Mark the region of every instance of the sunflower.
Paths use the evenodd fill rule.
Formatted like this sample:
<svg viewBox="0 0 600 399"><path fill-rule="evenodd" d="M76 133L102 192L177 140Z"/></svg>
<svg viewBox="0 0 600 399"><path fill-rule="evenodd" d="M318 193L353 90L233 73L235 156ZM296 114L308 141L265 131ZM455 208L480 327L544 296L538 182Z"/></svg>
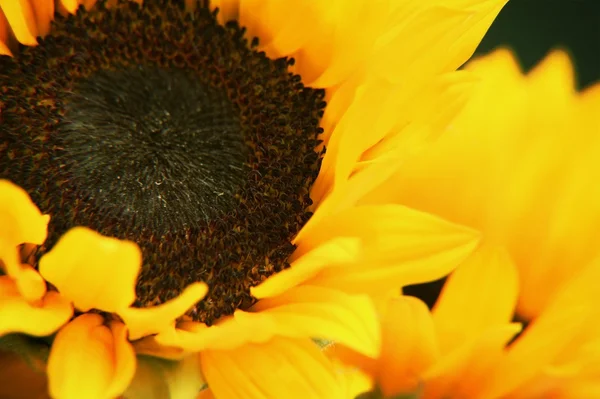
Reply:
<svg viewBox="0 0 600 399"><path fill-rule="evenodd" d="M452 131L419 155L421 159L406 163L396 194L408 203L419 203L426 209L482 229L482 240L477 250L449 276L432 311L420 300L411 296L398 296L381 302L382 354L375 361L340 346L330 349L332 354L367 371L378 381L379 393L384 397L416 393L419 398L600 398L600 335L596 285L600 274L596 229L600 214L598 192L592 184L598 177L600 119L597 112L600 101L600 84L579 93L575 92L570 61L564 52L552 52L532 73L523 76L509 50L500 50L471 64L467 69L480 79L474 87L470 102L452 123ZM526 323L513 322L516 311Z"/></svg>
<svg viewBox="0 0 600 399"><path fill-rule="evenodd" d="M384 202L358 205L363 196L383 185L394 165L419 153L445 129L474 83L469 75L455 70L469 57L505 1L376 1L336 2L222 1L218 2L148 1L42 1L0 1L1 68L0 253L4 275L0 277L0 333L28 347L34 342L50 351L40 370L47 372L49 393L54 398L134 396L132 389L148 370L148 357L180 360L186 392L196 392L205 381L214 397L349 397L356 391L353 377L321 353L312 338L332 340L373 358L380 353L380 331L371 295L445 276L478 246L478 232L402 205Z"/></svg>

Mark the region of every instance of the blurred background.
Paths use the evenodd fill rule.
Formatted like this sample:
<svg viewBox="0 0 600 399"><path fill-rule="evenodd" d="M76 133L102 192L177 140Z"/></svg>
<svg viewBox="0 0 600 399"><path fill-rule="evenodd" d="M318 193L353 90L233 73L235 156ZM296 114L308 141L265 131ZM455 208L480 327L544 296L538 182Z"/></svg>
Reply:
<svg viewBox="0 0 600 399"><path fill-rule="evenodd" d="M509 47L515 52L525 72L535 65L552 49L561 48L568 51L575 66L578 88L584 88L595 82L600 82L600 0L510 0L493 24L477 50L474 57L485 54L498 47ZM432 306L440 292L444 280L405 288L404 293L419 297Z"/></svg>
<svg viewBox="0 0 600 399"><path fill-rule="evenodd" d="M525 70L529 69L537 63L551 49L559 47L566 49L571 55L575 65L579 87L586 87L592 82L600 80L600 0L510 0L494 23L479 47L476 54L484 54L499 46L508 46L515 51Z"/></svg>

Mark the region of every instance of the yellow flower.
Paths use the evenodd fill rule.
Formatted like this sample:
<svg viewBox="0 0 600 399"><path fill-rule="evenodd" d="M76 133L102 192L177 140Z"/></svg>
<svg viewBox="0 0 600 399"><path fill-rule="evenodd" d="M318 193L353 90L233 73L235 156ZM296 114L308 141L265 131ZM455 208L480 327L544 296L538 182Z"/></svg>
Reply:
<svg viewBox="0 0 600 399"><path fill-rule="evenodd" d="M376 379L382 396L386 397L417 392L419 398L600 398L600 347L596 285L600 274L600 265L594 230L598 217L597 191L592 183L598 172L600 120L596 111L600 102L600 84L579 94L573 91L572 72L568 58L561 52L552 53L529 75L523 77L509 51L501 50L472 63L467 69L481 78L464 110L454 121L449 132L397 174L396 198L482 229L483 237L479 247L448 279L432 311L416 297L400 296L381 302L382 353L376 361L342 347L332 348L332 354L361 367ZM531 318L521 335L522 324L512 322L516 308Z"/></svg>
<svg viewBox="0 0 600 399"><path fill-rule="evenodd" d="M251 0L211 2L222 10L216 15L195 2L148 1L139 6L129 1L83 2L87 10L77 11L77 0L49 1L1 0L0 51L15 56L0 58L2 125L0 148L6 155L0 165L0 247L4 273L0 278L0 334L25 334L52 340L47 366L49 394L56 398L147 397L153 371L142 355L179 360L184 382L168 382L171 397L200 389L204 378L215 398L256 397L352 397L363 381L330 360L313 343L312 338L333 340L369 357L379 356L380 330L371 296L405 285L430 281L448 274L472 252L480 240L477 232L401 205L375 201L359 206L364 195L382 186L399 160L417 154L439 135L462 105L473 81L469 74L455 71L471 54L505 0L280 2Z"/></svg>

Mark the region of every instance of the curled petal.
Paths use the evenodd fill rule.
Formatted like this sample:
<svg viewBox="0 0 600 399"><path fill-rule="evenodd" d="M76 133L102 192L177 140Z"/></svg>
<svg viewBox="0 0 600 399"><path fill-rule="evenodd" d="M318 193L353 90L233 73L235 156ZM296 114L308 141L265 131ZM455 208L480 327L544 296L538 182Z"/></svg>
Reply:
<svg viewBox="0 0 600 399"><path fill-rule="evenodd" d="M44 0L31 0L33 4L32 8L35 16L35 20L37 27L37 31L39 36L43 36L47 35L50 31L50 25L54 15L54 1Z"/></svg>
<svg viewBox="0 0 600 399"><path fill-rule="evenodd" d="M46 283L37 271L29 265L23 264L25 265L21 265L21 270L19 276L15 280L19 293L27 300L31 302L41 299L46 293Z"/></svg>
<svg viewBox="0 0 600 399"><path fill-rule="evenodd" d="M103 324L103 318L96 314L83 314L72 321L58 333L51 349L48 363L49 391L52 396L58 398L66 398L107 399L116 397L123 393L133 378L136 366L135 354L126 337L127 333L125 327L122 323L112 323L108 327Z"/></svg>
<svg viewBox="0 0 600 399"><path fill-rule="evenodd" d="M518 271L505 249L484 244L460 266L453 273L445 284L433 312L433 317L440 342L441 351L445 353L477 337L484 331L492 327L505 324L511 321L517 301L518 293Z"/></svg>
<svg viewBox="0 0 600 399"><path fill-rule="evenodd" d="M347 389L336 374L334 366L310 339L293 339L278 337L261 344L246 344L235 350L207 350L201 354L201 367L214 397L231 399L240 398L268 399L273 398L321 398L326 399L345 398Z"/></svg>
<svg viewBox="0 0 600 399"><path fill-rule="evenodd" d="M42 244L45 240L47 236L47 227L50 217L41 213L24 190L10 182L6 180L0 180L0 260L2 260L5 266L7 274L14 278L18 278L22 270L17 246L26 243L30 243L38 245Z"/></svg>
<svg viewBox="0 0 600 399"><path fill-rule="evenodd" d="M341 292L320 287L311 287L301 286L292 289L280 296L259 301L250 312L236 311L232 317L226 318L210 327L197 323L181 323L177 330L166 331L156 337L157 341L164 345L180 347L190 351L197 351L208 349L234 350L248 342L263 343L275 336L284 336L293 338L310 337L330 339L340 342L360 352L373 357L377 356L380 347L379 328L374 306L368 297L347 295Z"/></svg>
<svg viewBox="0 0 600 399"><path fill-rule="evenodd" d="M6 16L7 19L17 40L23 44L32 46L37 44L36 36L38 36L38 34L35 17L31 6L28 0L0 0L0 7Z"/></svg>
<svg viewBox="0 0 600 399"><path fill-rule="evenodd" d="M355 262L358 258L360 250L360 240L348 237L335 238L319 247L316 248L292 262L290 267L271 276L257 286L250 288L251 294L258 299L277 296L313 277L326 267L340 267L349 262Z"/></svg>
<svg viewBox="0 0 600 399"><path fill-rule="evenodd" d="M44 336L52 334L69 320L74 312L70 302L56 292L49 292L40 300L36 303L31 303L21 296L14 280L7 276L0 276L0 335L17 332L37 336Z"/></svg>
<svg viewBox="0 0 600 399"><path fill-rule="evenodd" d="M183 349L169 346L161 345L156 341L155 336L147 336L143 338L132 342L137 355L145 355L163 359L178 360L183 359L188 354Z"/></svg>
<svg viewBox="0 0 600 399"><path fill-rule="evenodd" d="M115 312L131 305L135 299L135 284L141 265L141 251L135 243L103 236L87 228L77 227L68 231L58 242L53 249L41 258L39 268L41 275L64 295L73 301L75 307L84 312L94 308L109 312Z"/></svg>
<svg viewBox="0 0 600 399"><path fill-rule="evenodd" d="M449 273L468 257L476 248L480 238L478 232L462 226L448 222L436 216L399 205L358 206L345 212L341 212L324 220L319 227L299 241L297 251L302 252L329 238L330 235L355 236L362 239L364 258L354 264L344 267L343 271L333 268L324 270L304 284L341 289L346 292L359 293L380 294L404 285L421 283L435 280Z"/></svg>
<svg viewBox="0 0 600 399"><path fill-rule="evenodd" d="M181 316L206 295L208 288L206 284L202 283L193 283L187 287L179 296L158 306L147 308L131 308L121 309L118 313L129 328L129 337L133 340L143 337L147 335L159 333L164 330L174 327L176 319Z"/></svg>

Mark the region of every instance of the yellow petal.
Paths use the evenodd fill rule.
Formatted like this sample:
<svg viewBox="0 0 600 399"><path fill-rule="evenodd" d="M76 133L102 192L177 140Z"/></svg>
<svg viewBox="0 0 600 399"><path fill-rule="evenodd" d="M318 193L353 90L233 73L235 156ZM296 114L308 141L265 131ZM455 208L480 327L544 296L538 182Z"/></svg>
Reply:
<svg viewBox="0 0 600 399"><path fill-rule="evenodd" d="M557 293L541 315L532 321L521 337L511 345L506 357L498 364L494 373L495 378L491 378L486 388L485 395L496 396L508 393L525 383L543 370L557 362L573 361L573 354L581 350L582 346L597 339L600 328L597 306L595 300L597 296L597 282L600 277L600 257L581 271L575 278L570 281Z"/></svg>
<svg viewBox="0 0 600 399"><path fill-rule="evenodd" d="M340 267L347 263L357 260L360 249L360 241L356 239L344 237L338 237L314 249L306 254L291 262L290 268L286 269L271 276L257 286L250 289L251 294L258 299L276 296L284 293L288 290L300 284L314 276L320 271L327 267Z"/></svg>
<svg viewBox="0 0 600 399"><path fill-rule="evenodd" d="M386 398L401 394L415 391L418 387L422 373L430 367L439 358L439 351L436 339L433 321L428 308L423 302L416 298L407 296L391 299L388 304L387 309L382 321L382 352L380 357L376 374L379 386Z"/></svg>
<svg viewBox="0 0 600 399"><path fill-rule="evenodd" d="M495 367L493 373L482 394L485 397L499 397L510 392L533 377L554 360L573 340L577 335L578 330L585 328L585 319L587 315L584 308L571 308L569 313L556 312L550 313L544 313L529 326L518 340L512 344L508 353Z"/></svg>
<svg viewBox="0 0 600 399"><path fill-rule="evenodd" d="M515 335L521 331L521 325L516 323L501 325L496 325L483 332L479 336L448 354L422 374L422 379L424 390L421 397L429 399L444 399L448 398L459 399L495 398L499 396L488 396L482 393L482 386L503 354L504 347Z"/></svg>
<svg viewBox="0 0 600 399"><path fill-rule="evenodd" d="M12 183L6 180L0 180L0 258L4 263L7 274L14 278L18 278L18 275L22 272L17 246L26 243L30 243L38 245L42 244L45 240L47 236L47 227L50 217L47 215L42 215L39 210L33 203L26 192Z"/></svg>
<svg viewBox="0 0 600 399"><path fill-rule="evenodd" d="M432 281L449 273L471 254L478 244L479 236L477 232L431 215L398 205L381 205L356 207L323 220L319 229L304 237L298 244L297 251L301 252L316 245L331 235L356 236L363 239L364 257L353 265L339 269L325 269L305 284L335 288L354 293L368 293L379 294L406 285Z"/></svg>
<svg viewBox="0 0 600 399"><path fill-rule="evenodd" d="M29 265L22 265L19 276L15 280L18 290L25 300L32 302L40 299L46 294L46 283L37 271Z"/></svg>
<svg viewBox="0 0 600 399"><path fill-rule="evenodd" d="M50 31L50 24L53 19L54 15L54 1L48 0L32 0L32 7L37 27L37 31L39 36L43 36L47 35Z"/></svg>
<svg viewBox="0 0 600 399"><path fill-rule="evenodd" d="M307 336L318 338L334 340L368 356L375 357L380 353L380 333L374 305L366 296L351 296L338 291L319 287L299 286L279 296L261 300L252 308L252 312L258 312L262 315L268 315L277 326L277 333L284 336L297 337Z"/></svg>
<svg viewBox="0 0 600 399"><path fill-rule="evenodd" d="M75 13L79 6L79 0L59 0L59 4L66 10L70 13Z"/></svg>
<svg viewBox="0 0 600 399"><path fill-rule="evenodd" d="M215 397L232 399L239 398L249 399L294 398L302 399L309 398L321 398L326 399L345 398L345 386L340 382L332 364L310 339L292 339L279 337L262 344L247 344L235 350L207 350L201 354L201 365L208 384Z"/></svg>
<svg viewBox="0 0 600 399"><path fill-rule="evenodd" d="M38 33L34 14L28 0L0 0L0 7L3 11L12 29L17 40L22 44L32 46L37 44L36 36L38 36Z"/></svg>
<svg viewBox="0 0 600 399"><path fill-rule="evenodd" d="M93 308L109 312L114 312L127 307L132 304L135 299L135 284L141 265L141 251L135 243L103 236L87 228L77 227L68 231L49 252L41 258L39 268L41 275L74 303L75 307L82 311L87 311Z"/></svg>
<svg viewBox="0 0 600 399"><path fill-rule="evenodd" d="M390 24L393 26L384 37L380 38L380 44L372 58L372 67L378 74L391 82L417 87L436 73L455 70L469 58L483 37L485 33L507 0L461 0L439 1L410 1L396 2Z"/></svg>
<svg viewBox="0 0 600 399"><path fill-rule="evenodd" d="M145 355L164 359L175 360L182 360L187 354L183 349L161 345L156 341L155 336L147 336L143 338L132 342L132 344L137 355Z"/></svg>
<svg viewBox="0 0 600 399"><path fill-rule="evenodd" d="M37 303L30 303L19 294L15 281L7 276L0 276L0 335L16 332L21 332L29 335L40 336L50 335L58 329L70 319L73 313L73 309L70 302L56 292L49 292Z"/></svg>
<svg viewBox="0 0 600 399"><path fill-rule="evenodd" d="M7 19L4 13L0 7L0 55L5 55L12 56L12 53L9 47L9 43L11 30Z"/></svg>
<svg viewBox="0 0 600 399"><path fill-rule="evenodd" d="M380 352L379 327L376 317L374 306L368 297L360 296L351 296L338 291L323 288L302 286L294 288L280 296L259 301L249 312L237 310L232 317L228 317L209 327L198 323L181 323L176 331L168 330L156 336L157 342L163 345L179 347L189 351L200 351L206 349L234 350L247 342L263 343L275 336L284 336L294 338L311 337L335 340L374 358Z"/></svg>
<svg viewBox="0 0 600 399"><path fill-rule="evenodd" d="M123 393L131 381L135 373L136 361L135 354L132 347L126 339L126 328L120 323L112 323L109 328L103 324L103 318L96 314L82 314L58 332L52 347L48 362L49 392L54 397L67 399L71 398L86 399L111 399Z"/></svg>
<svg viewBox="0 0 600 399"><path fill-rule="evenodd" d="M518 295L518 282L517 269L504 249L483 244L478 250L456 269L445 284L433 311L433 317L438 335L442 353L447 353L474 339L484 331L494 326L506 324L512 320L513 315Z"/></svg>
<svg viewBox="0 0 600 399"><path fill-rule="evenodd" d="M206 295L208 288L206 284L197 282L190 285L177 297L160 305L148 308L135 308L131 307L119 310L118 314L128 326L130 339L135 340L144 336L157 333L175 326L175 320L187 312L190 308L201 300Z"/></svg>

